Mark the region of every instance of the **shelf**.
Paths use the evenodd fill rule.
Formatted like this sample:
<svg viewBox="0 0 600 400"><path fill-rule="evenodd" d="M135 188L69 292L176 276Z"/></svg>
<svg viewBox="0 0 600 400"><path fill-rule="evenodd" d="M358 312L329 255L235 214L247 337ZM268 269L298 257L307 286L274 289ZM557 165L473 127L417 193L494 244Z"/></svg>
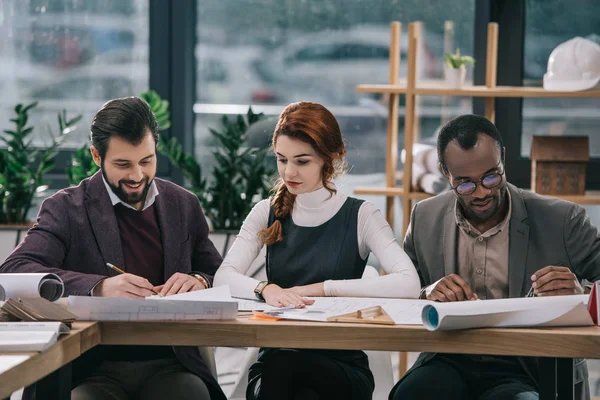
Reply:
<svg viewBox="0 0 600 400"><path fill-rule="evenodd" d="M367 195L396 196L405 197L403 188L399 187L358 187L354 189L354 194ZM426 199L433 196L429 194L424 192L412 192L408 195L411 199L420 200Z"/></svg>
<svg viewBox="0 0 600 400"><path fill-rule="evenodd" d="M574 91L567 92L551 91L546 90L541 87L498 86L494 88L488 88L485 86L465 86L459 89L444 87L442 81L437 82L425 82L420 84L414 88L414 94L428 96L458 96L481 97L510 97L521 98L528 97L569 98L593 98L600 97L600 90ZM407 85L390 85L382 84L380 85L357 85L356 91L363 93L390 93L403 94L407 92Z"/></svg>
<svg viewBox="0 0 600 400"><path fill-rule="evenodd" d="M585 195L547 195L545 196L558 198L582 205L600 205L600 191L587 191ZM405 197L403 188L399 187L358 187L354 189L354 194L365 195L394 196ZM409 198L416 200L423 200L434 196L427 193L421 192L411 192Z"/></svg>
<svg viewBox="0 0 600 400"><path fill-rule="evenodd" d="M406 154L404 183L412 182L413 148L414 141L419 138L419 126L416 120L419 116L418 103L415 96L468 97L485 98L483 116L494 123L496 116L496 98L600 98L600 89L567 92L546 90L540 86L497 86L498 46L498 23L488 23L485 62L485 85L474 85L472 80L466 81L461 88L448 87L445 79L418 79L417 62L417 51L423 30L422 22L410 23L408 29L408 51L406 76L403 80L399 78L400 62L400 22L393 22L390 31L391 36L389 58L389 84L364 84L356 86L356 91L362 93L389 94L388 103L386 165L386 187L359 187L353 192L359 195L368 195L385 196L385 215L389 224L394 227L394 197L401 197L405 200L403 210L403 234L407 231L412 206L411 202L428 198L432 196L422 192L404 192L403 187L394 187L399 180L397 175L398 159L398 134L400 119L403 115L404 133L404 146ZM600 205L600 192L588 192L584 195L554 196L579 204ZM404 114L399 113L399 94L406 94ZM452 24L446 24L444 38L454 39ZM442 108L439 113L449 113Z"/></svg>
<svg viewBox="0 0 600 400"><path fill-rule="evenodd" d="M565 200L575 203L585 205L600 205L600 191L588 191L583 195L546 195L546 196L559 198Z"/></svg>

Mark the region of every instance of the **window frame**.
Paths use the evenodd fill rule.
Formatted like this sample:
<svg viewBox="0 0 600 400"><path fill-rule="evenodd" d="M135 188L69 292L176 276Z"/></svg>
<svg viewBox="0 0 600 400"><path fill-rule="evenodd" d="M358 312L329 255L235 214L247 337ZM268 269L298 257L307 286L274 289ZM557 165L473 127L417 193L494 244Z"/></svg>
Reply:
<svg viewBox="0 0 600 400"><path fill-rule="evenodd" d="M197 6L195 0L180 0L174 2L159 0L149 0L149 77L148 88L157 91L161 97L170 102L171 128L160 134L169 137L176 137L186 151L194 150L194 125L195 117L193 110L195 99L195 56L194 51L196 40L196 12ZM60 189L69 186L65 170L75 149L60 149L55 160L55 168L46 175L52 189ZM159 156L157 176L181 184L184 180L183 173L172 166L166 157ZM85 129L92 121L80 121L80 129Z"/></svg>
<svg viewBox="0 0 600 400"><path fill-rule="evenodd" d="M194 131L195 115L193 109L196 98L196 65L195 52L196 40L197 8L203 6L195 0L181 0L175 3L161 0L149 0L149 88L156 90L162 97L170 102L172 127L161 134L176 137L187 151L194 152ZM508 0L475 0L474 55L478 61L474 69L474 84L485 84L487 23L496 21L500 26L499 35L497 84L521 86L524 74L524 51L526 12L526 2L516 2ZM495 104L497 126L503 137L506 148L506 170L509 181L519 187L529 188L531 183L531 164L529 158L521 156L521 147L523 124L523 98L497 98ZM48 175L54 189L68 186L64 169L69 163L73 150L59 150L55 168ZM183 174L171 166L167 159L161 156L157 175L177 183L183 183ZM587 166L586 189L600 189L600 173L595 173L600 167L600 158L592 158ZM473 98L473 113L484 115L484 98ZM90 121L82 121L84 127Z"/></svg>

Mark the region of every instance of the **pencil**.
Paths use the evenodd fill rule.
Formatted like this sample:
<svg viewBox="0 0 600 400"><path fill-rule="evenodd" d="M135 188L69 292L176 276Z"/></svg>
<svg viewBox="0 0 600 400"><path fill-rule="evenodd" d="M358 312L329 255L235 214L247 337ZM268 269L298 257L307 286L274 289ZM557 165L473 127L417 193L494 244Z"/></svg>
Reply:
<svg viewBox="0 0 600 400"><path fill-rule="evenodd" d="M106 265L110 268L114 270L118 273L121 274L126 274L124 273L126 272L121 269L110 263L106 263ZM153 289L149 289L154 293L162 297L159 292L158 292Z"/></svg>
<svg viewBox="0 0 600 400"><path fill-rule="evenodd" d="M106 265L120 274L125 274L125 271L121 270L121 269L110 263L106 263Z"/></svg>

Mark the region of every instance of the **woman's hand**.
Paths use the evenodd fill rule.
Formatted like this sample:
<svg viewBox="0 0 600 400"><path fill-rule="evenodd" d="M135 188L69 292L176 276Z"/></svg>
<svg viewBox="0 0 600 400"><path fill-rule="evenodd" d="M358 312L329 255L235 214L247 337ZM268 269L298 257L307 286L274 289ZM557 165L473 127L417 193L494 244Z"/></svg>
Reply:
<svg viewBox="0 0 600 400"><path fill-rule="evenodd" d="M303 308L307 305L313 304L315 300L304 298L292 289L284 289L275 284L269 284L263 289L262 294L267 304L276 307L288 307Z"/></svg>

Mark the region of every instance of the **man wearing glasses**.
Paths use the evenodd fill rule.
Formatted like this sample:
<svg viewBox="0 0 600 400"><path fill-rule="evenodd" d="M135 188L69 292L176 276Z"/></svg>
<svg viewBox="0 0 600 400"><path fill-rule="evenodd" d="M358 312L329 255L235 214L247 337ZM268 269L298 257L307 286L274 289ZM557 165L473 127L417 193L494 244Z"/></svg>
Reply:
<svg viewBox="0 0 600 400"><path fill-rule="evenodd" d="M474 115L463 115L447 123L440 132L437 144L440 168L452 186L452 191L418 203L412 211L410 226L404 241L404 249L418 269L422 286L421 298L442 302L523 297L529 292L539 296L582 294L581 279L593 281L600 278L600 238L597 230L590 222L583 207L566 201L545 197L517 188L506 181L504 162L505 147L497 128L486 118ZM412 368L390 393L390 400L434 398L455 399L538 399L539 369L537 358L456 354L422 353ZM576 398L590 398L585 360L576 360L574 377ZM432 385L433 376L437 384Z"/></svg>

